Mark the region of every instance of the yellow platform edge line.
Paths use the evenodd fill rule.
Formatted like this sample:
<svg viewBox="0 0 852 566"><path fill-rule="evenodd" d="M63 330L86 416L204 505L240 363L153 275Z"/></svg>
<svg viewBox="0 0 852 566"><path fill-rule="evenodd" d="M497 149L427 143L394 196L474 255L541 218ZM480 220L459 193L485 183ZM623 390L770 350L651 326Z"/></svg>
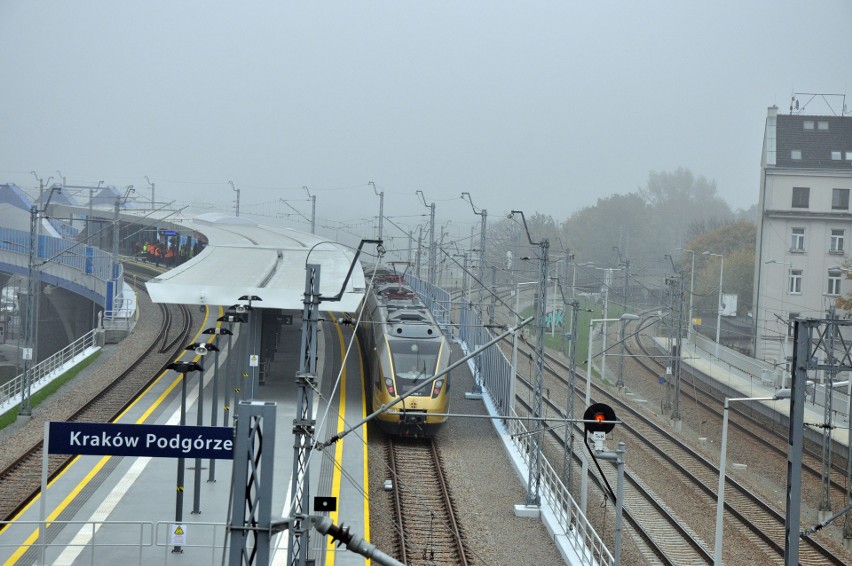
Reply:
<svg viewBox="0 0 852 566"><path fill-rule="evenodd" d="M103 456L89 473L85 476L47 517L46 521L54 521L73 501L79 494L91 481L109 460L113 456ZM31 548L39 536L39 530L37 529L30 534L16 551L4 562L2 566L13 566ZM134 424L143 424L156 409L174 389L180 381L180 377L177 377ZM113 422L121 419L125 413L147 394L171 370L166 370L159 375L125 410L116 417ZM40 492L17 514L13 517L11 521L0 530L0 534L29 509L42 497ZM79 455L74 457L68 465L48 483L48 488L58 480L80 459ZM202 329L198 329L193 342L201 335ZM206 307L205 322L209 316L209 307ZM192 359L197 362L201 357L197 355ZM221 317L222 308L218 307ZM182 353L178 358L182 357Z"/></svg>

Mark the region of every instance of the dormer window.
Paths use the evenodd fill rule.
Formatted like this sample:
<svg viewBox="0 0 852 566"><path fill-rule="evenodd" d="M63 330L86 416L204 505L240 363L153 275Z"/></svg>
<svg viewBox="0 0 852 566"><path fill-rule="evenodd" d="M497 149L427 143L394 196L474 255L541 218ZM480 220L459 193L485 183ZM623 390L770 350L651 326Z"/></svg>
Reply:
<svg viewBox="0 0 852 566"><path fill-rule="evenodd" d="M817 129L823 131L828 131L829 129L829 125L828 121L818 121L817 124Z"/></svg>
<svg viewBox="0 0 852 566"><path fill-rule="evenodd" d="M814 130L815 123L811 120L807 120L803 122L803 126L804 130Z"/></svg>
<svg viewBox="0 0 852 566"><path fill-rule="evenodd" d="M831 159L835 161L837 161L841 160L841 151L831 151Z"/></svg>
<svg viewBox="0 0 852 566"><path fill-rule="evenodd" d="M802 155L801 150L791 150L791 159L794 160L800 160L802 159Z"/></svg>

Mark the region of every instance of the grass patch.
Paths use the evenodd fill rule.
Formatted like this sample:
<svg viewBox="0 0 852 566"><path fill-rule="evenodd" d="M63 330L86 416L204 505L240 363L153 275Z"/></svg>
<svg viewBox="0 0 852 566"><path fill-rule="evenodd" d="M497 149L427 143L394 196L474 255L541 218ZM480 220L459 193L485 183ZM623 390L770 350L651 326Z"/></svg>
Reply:
<svg viewBox="0 0 852 566"><path fill-rule="evenodd" d="M43 388L31 395L31 404L33 409L39 405L46 399L66 383L75 377L98 358L101 354L103 350L99 350L75 366L53 380ZM18 408L12 408L4 413L0 418L0 429L14 423L18 415Z"/></svg>

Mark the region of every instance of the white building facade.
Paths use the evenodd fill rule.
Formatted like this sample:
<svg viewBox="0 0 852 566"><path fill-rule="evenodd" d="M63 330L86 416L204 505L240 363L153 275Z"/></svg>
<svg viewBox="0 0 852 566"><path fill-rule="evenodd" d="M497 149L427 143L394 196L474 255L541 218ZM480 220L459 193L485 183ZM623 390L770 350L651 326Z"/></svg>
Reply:
<svg viewBox="0 0 852 566"><path fill-rule="evenodd" d="M852 211L850 207L850 190L852 186L852 117L834 116L779 115L777 107L770 107L767 116L762 154L753 305L754 333L754 357L782 366L792 354L792 325L788 322L794 318L825 318L837 298L852 291L852 281L846 281L846 271L851 265ZM847 312L838 312L838 316L847 316Z"/></svg>

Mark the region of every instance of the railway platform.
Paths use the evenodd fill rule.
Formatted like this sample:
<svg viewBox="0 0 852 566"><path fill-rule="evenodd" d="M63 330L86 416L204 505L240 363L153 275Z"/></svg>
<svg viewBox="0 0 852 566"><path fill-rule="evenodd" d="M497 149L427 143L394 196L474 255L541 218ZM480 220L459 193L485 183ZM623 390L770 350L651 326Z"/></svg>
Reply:
<svg viewBox="0 0 852 566"><path fill-rule="evenodd" d="M187 564L218 563L222 562L231 489L231 460L187 460L183 486L177 489L177 459L119 456L79 456L49 484L45 498L37 498L0 532L0 562L5 565L54 564ZM328 438L349 422L357 422L364 414L361 355L353 355L344 366L341 362L351 331L343 329L330 314L322 324L318 349L318 395L314 405L318 438ZM276 357L270 363L265 381L256 388L256 400L276 402L277 430L274 458L275 480L270 501L272 517L288 515L294 441L289 429L296 412L295 376L299 365L300 325L287 325L279 328ZM337 510L329 515L335 523L345 523L354 532L369 538L366 432L349 436L329 450L312 452L311 477L312 495L336 498ZM182 376L170 370L162 373L116 421L123 424L179 424ZM219 356L218 376L208 356L203 374L187 374L186 424L195 425L200 407L204 424L210 424L214 382L219 377L218 425L233 424L223 407L229 352L225 347ZM310 551L317 564L365 564L365 558L338 548L316 532L310 534ZM273 541L272 564L286 564L287 539L286 532ZM181 521L176 520L177 494L182 488L183 506ZM43 513L50 524L41 538L39 524ZM191 350L182 357L183 362L200 359ZM239 354L239 330L235 330L234 355ZM236 395L244 396L249 389L243 386ZM331 395L335 385L340 393Z"/></svg>
<svg viewBox="0 0 852 566"><path fill-rule="evenodd" d="M682 362L683 366L712 380L716 386L728 392L727 397L772 397L782 384L766 379L752 370L740 367L732 356L723 356L728 349L720 345L721 354L717 356L714 349L699 341L684 341ZM816 385L817 391L810 385L804 410L805 434L815 438L822 433L813 432L824 423L824 407L820 402L819 390L823 386ZM832 432L832 438L836 447L849 447L848 421L845 412L848 407L848 398L845 394L835 391L836 399L835 406L842 410L834 411L833 419L835 427ZM750 406L760 405L764 414L775 414L774 420L786 423L789 419L789 402L765 401L753 401ZM659 346L664 348L663 340L657 339ZM729 354L737 354L731 350Z"/></svg>

